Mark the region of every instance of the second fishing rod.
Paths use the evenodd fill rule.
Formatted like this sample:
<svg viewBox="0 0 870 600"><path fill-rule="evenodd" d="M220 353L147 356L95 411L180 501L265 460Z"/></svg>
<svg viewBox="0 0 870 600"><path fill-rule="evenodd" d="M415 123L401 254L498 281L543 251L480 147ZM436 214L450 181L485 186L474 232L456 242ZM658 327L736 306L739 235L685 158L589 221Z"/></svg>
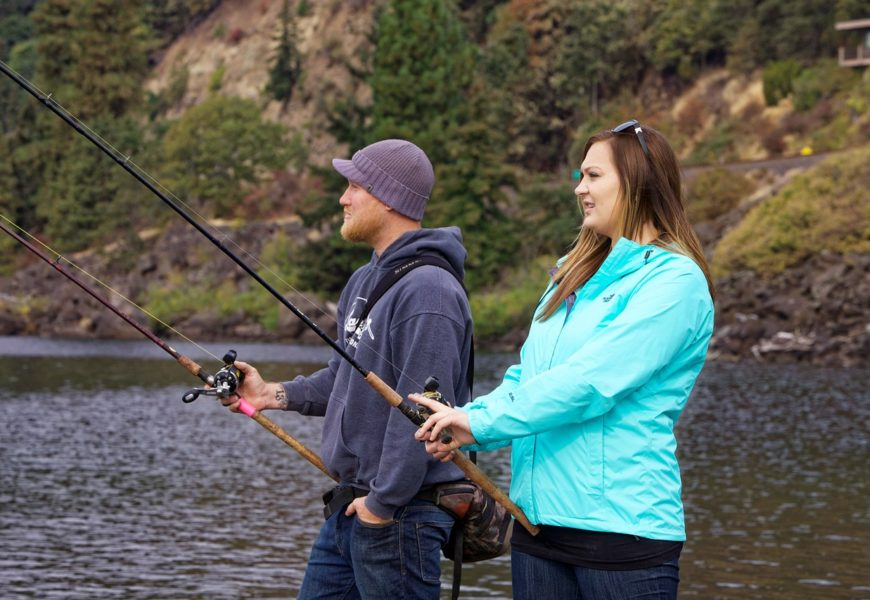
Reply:
<svg viewBox="0 0 870 600"><path fill-rule="evenodd" d="M235 393L240 382L240 376L233 365L236 357L235 351L231 350L224 357L224 367L213 376L190 358L178 352L163 340L96 293L87 285L64 268L63 261L76 266L59 254L53 260L32 243L0 222L0 230L16 241L94 299L167 353L190 373L209 386L208 390L201 388L190 390L182 398L185 403L193 402L200 394L220 396ZM304 458L330 478L335 478L327 469L321 458L240 397L240 412L251 418L297 452ZM11 221L0 215L2 219L15 226Z"/></svg>
<svg viewBox="0 0 870 600"><path fill-rule="evenodd" d="M320 327L285 297L220 240L192 217L175 201L157 187L130 159L111 147L71 115L48 95L42 93L26 79L13 71L0 60L0 70L75 130L92 143L141 183L226 255L314 332L356 370L377 393L419 427L425 420L425 415L405 404L402 397L379 377L361 365ZM477 484L516 518L519 523L533 535L538 534L538 528L531 524L521 509L500 489L466 456L458 450L454 452L454 462L468 478ZM442 441L449 442L449 436Z"/></svg>

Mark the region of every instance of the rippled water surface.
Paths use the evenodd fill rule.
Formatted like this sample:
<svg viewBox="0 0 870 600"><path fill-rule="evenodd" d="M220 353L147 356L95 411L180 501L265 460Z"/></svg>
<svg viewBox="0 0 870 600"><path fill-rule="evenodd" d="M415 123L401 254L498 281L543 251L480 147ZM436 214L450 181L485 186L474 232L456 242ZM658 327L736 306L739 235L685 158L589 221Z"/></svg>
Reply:
<svg viewBox="0 0 870 600"><path fill-rule="evenodd" d="M330 481L254 421L222 409L209 397L184 405L179 397L197 382L153 344L134 342L75 342L0 337L2 397L0 401L0 598L293 598L298 590L310 545L322 520L319 495ZM681 560L681 598L870 598L870 467L868 370L714 363L707 366L678 427L689 539ZM255 362L270 379L314 371L327 355L324 350L275 345L235 345L241 358ZM506 558L464 566L464 598L510 598L510 561ZM271 411L267 415L313 450L318 450L320 420ZM483 355L479 357L477 392L490 390L513 356ZM501 486L509 484L506 451L481 456L481 467ZM176 348L213 370L216 362L182 343ZM449 582L451 563L444 561L445 581ZM227 348L217 345L209 350L220 356Z"/></svg>

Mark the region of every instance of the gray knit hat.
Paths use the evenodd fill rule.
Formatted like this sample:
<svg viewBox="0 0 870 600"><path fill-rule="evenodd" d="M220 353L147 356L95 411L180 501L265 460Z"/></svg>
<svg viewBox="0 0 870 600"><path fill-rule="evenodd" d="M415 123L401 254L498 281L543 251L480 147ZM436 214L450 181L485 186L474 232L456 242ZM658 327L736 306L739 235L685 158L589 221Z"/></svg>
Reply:
<svg viewBox="0 0 870 600"><path fill-rule="evenodd" d="M397 139L387 139L367 146L356 152L351 160L341 159L333 159L332 163L335 169L348 180L361 185L382 202L399 213L416 221L421 221L424 209L434 184L434 173L433 168L426 154L418 147L409 141Z"/></svg>

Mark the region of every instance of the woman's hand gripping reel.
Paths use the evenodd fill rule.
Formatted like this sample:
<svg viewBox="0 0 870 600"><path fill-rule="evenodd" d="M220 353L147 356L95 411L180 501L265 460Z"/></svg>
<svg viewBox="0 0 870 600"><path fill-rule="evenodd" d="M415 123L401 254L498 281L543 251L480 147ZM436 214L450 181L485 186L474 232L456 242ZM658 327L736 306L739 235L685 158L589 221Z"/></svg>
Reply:
<svg viewBox="0 0 870 600"><path fill-rule="evenodd" d="M434 400L446 406L450 406L438 390L439 386L439 382L436 377L430 376L425 381L422 395L426 397ZM432 414L430 410L422 405L418 405L414 415L411 419L420 427L428 418ZM453 440L452 433L448 427L441 432L440 441L444 444L450 444Z"/></svg>
<svg viewBox="0 0 870 600"><path fill-rule="evenodd" d="M200 395L215 396L219 398L227 397L235 393L243 379L243 373L238 369L234 365L237 355L236 351L230 350L223 356L224 366L213 376L208 378L208 383L210 387L204 388L195 388L188 391L182 398L183 402L188 403L192 402L197 399Z"/></svg>

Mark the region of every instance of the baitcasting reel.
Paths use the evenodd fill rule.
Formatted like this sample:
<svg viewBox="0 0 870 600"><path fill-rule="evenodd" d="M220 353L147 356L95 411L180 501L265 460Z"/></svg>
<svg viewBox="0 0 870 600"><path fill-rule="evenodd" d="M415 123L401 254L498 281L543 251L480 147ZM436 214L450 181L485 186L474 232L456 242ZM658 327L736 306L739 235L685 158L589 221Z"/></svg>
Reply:
<svg viewBox="0 0 870 600"><path fill-rule="evenodd" d="M440 383L436 377L431 376L426 379L424 386L424 390L422 395L426 397L437 401L442 404L449 406L448 402L444 399L442 395L438 390ZM417 411L421 417L421 421L418 425L422 424L431 414L428 408L418 404Z"/></svg>
<svg viewBox="0 0 870 600"><path fill-rule="evenodd" d="M430 375L424 383L424 390L421 394L428 398L435 400L444 405L450 406L438 390L440 384L436 377ZM429 409L419 404L415 410L411 410L410 418L416 425L421 426L432 413ZM441 435L441 441L445 444L449 444L452 440L452 436L446 428Z"/></svg>
<svg viewBox="0 0 870 600"><path fill-rule="evenodd" d="M243 379L243 374L234 365L237 355L236 351L230 350L223 356L224 366L214 376L210 378L210 388L195 388L188 391L182 398L183 402L188 403L192 402L197 399L200 395L215 396L219 398L223 398L232 395L238 388Z"/></svg>

